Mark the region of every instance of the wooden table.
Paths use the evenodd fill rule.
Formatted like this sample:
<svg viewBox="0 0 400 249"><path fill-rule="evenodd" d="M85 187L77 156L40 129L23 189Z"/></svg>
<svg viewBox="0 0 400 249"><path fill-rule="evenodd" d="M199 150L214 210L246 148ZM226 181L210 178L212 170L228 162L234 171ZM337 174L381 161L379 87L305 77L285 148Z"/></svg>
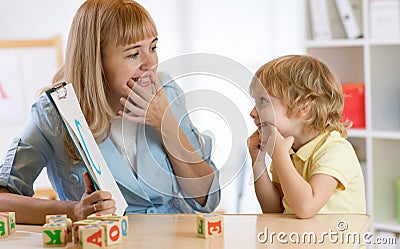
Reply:
<svg viewBox="0 0 400 249"><path fill-rule="evenodd" d="M109 248L169 248L173 249L184 248L194 249L199 248L211 248L215 249L226 248L241 248L245 249L260 248L358 248L358 244L354 244L353 235L349 240L346 235L360 234L361 240L363 234L368 231L371 223L371 217L367 215L353 214L337 214L317 215L310 219L299 219L291 215L274 214L238 215L223 215L225 232L223 237L210 239L197 238L196 215L185 214L187 215L129 215L129 238L120 245ZM41 226L17 225L17 232L41 232ZM37 235L36 239L32 241L32 248L41 248L42 242ZM66 248L80 248L77 246L69 243ZM16 240L13 249L18 249ZM0 248L3 248L1 240ZM315 237L316 242L312 241Z"/></svg>

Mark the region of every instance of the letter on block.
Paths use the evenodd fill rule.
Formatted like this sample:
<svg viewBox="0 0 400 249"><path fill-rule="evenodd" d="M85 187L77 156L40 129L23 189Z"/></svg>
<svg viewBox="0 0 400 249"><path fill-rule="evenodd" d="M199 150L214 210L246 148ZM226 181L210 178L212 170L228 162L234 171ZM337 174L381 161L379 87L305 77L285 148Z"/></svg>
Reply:
<svg viewBox="0 0 400 249"><path fill-rule="evenodd" d="M8 222L8 218L4 216L0 216L0 238L3 238L8 237L9 233Z"/></svg>
<svg viewBox="0 0 400 249"><path fill-rule="evenodd" d="M5 227L7 230L9 235L13 234L15 231L15 212L0 212L0 217L5 217L7 219L7 223L8 223L6 227ZM2 233L0 227L0 238Z"/></svg>
<svg viewBox="0 0 400 249"><path fill-rule="evenodd" d="M80 243L79 230L79 226L83 226L88 225L95 224L99 222L98 220L80 220L82 221L73 222L73 231L74 243Z"/></svg>
<svg viewBox="0 0 400 249"><path fill-rule="evenodd" d="M50 218L49 223L65 223L67 228L67 242L72 242L72 220L69 218L63 219L65 218L62 218L58 219L51 219Z"/></svg>
<svg viewBox="0 0 400 249"><path fill-rule="evenodd" d="M67 243L67 228L66 223L47 223L43 225L43 243L44 247L62 247L66 245Z"/></svg>
<svg viewBox="0 0 400 249"><path fill-rule="evenodd" d="M105 241L107 246L111 246L112 245L121 243L122 234L121 233L121 223L116 221L102 221L97 224L103 227L104 227L106 235L105 237Z"/></svg>
<svg viewBox="0 0 400 249"><path fill-rule="evenodd" d="M93 249L102 248L106 246L105 243L105 238L104 229L103 227L96 224L93 225L79 226L80 241L80 245L84 248L87 249Z"/></svg>
<svg viewBox="0 0 400 249"><path fill-rule="evenodd" d="M197 233L199 237L206 238L210 238L223 236L223 218L221 215L213 214L202 214L204 215L199 215L197 218Z"/></svg>

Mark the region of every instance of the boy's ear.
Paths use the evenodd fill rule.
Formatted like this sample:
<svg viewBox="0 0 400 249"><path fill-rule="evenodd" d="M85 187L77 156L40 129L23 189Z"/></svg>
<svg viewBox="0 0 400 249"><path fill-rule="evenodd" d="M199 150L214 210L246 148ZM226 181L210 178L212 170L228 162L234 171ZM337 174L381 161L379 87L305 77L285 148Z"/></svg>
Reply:
<svg viewBox="0 0 400 249"><path fill-rule="evenodd" d="M310 101L307 101L300 110L298 115L300 116L298 117L307 117L311 110L311 107L312 105Z"/></svg>

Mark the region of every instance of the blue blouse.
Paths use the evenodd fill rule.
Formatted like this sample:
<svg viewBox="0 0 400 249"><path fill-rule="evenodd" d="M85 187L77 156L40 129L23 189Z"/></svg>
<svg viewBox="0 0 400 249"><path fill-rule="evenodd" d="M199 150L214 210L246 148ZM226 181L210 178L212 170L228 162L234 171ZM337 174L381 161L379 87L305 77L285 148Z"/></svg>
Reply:
<svg viewBox="0 0 400 249"><path fill-rule="evenodd" d="M136 153L137 177L133 174L132 169L125 161L109 138L98 146L128 204L126 213L177 213L212 212L220 202L220 195L218 171L211 159L212 142L210 138L199 133L192 123L187 114L184 94L177 84L164 74L162 78L164 90L176 119L180 121L180 126L193 147L199 154L213 169L215 173L209 192L206 204L202 206L184 192L179 185L174 174L168 157L154 128L138 123L137 134L137 149ZM29 119L25 126L21 135L13 140L3 161L0 165L0 186L8 188L12 193L29 196L34 195L33 184L43 168L46 167L49 179L53 187L58 193L60 200L79 200L85 190L83 175L86 170L82 162L74 163L68 157L64 146L63 135L65 130L54 108L45 94L42 94L32 106Z"/></svg>

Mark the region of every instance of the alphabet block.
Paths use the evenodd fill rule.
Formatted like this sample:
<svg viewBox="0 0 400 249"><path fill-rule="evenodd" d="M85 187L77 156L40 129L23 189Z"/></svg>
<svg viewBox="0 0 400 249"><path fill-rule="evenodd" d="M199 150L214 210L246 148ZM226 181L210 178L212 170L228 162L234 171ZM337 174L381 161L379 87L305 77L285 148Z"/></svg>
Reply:
<svg viewBox="0 0 400 249"><path fill-rule="evenodd" d="M50 218L49 223L65 223L67 228L67 242L72 242L72 220L69 218L62 218L58 219L51 219Z"/></svg>
<svg viewBox="0 0 400 249"><path fill-rule="evenodd" d="M84 248L87 249L93 249L102 248L106 246L105 243L105 235L104 228L99 225L95 224L93 225L79 226L80 245Z"/></svg>
<svg viewBox="0 0 400 249"><path fill-rule="evenodd" d="M110 215L94 214L93 214L88 216L88 219L98 220L107 221L115 221L120 223L121 225L121 230L122 238L124 239L128 237L128 217L126 216Z"/></svg>
<svg viewBox="0 0 400 249"><path fill-rule="evenodd" d="M223 218L221 215L213 214L202 214L197 217L197 233L199 237L206 238L211 238L223 236L224 227L223 226Z"/></svg>
<svg viewBox="0 0 400 249"><path fill-rule="evenodd" d="M15 231L15 212L0 212L0 217L4 217L7 221L7 225L4 221L2 222L4 223L0 223L0 237L2 237L3 231L6 235L4 236L7 236L13 234ZM4 231L3 229L2 227L4 227ZM1 219L0 221L1 222Z"/></svg>
<svg viewBox="0 0 400 249"><path fill-rule="evenodd" d="M103 220L107 217L111 215L107 214L105 214L95 213L90 215L86 218L89 220Z"/></svg>
<svg viewBox="0 0 400 249"><path fill-rule="evenodd" d="M43 236L43 243L44 247L62 247L66 245L67 243L67 228L66 223L47 223L45 224L44 224L42 228L43 228L42 232Z"/></svg>
<svg viewBox="0 0 400 249"><path fill-rule="evenodd" d="M102 221L97 224L105 228L105 241L107 246L109 246L121 243L122 234L121 231L121 223L116 221Z"/></svg>
<svg viewBox="0 0 400 249"><path fill-rule="evenodd" d="M91 220L85 219L87 220L76 221L78 222L73 222L73 231L74 243L80 243L79 231L79 227L82 226L95 224L99 222L98 220Z"/></svg>
<svg viewBox="0 0 400 249"><path fill-rule="evenodd" d="M46 223L50 223L48 222L52 219L66 219L67 217L67 215L65 214L57 214L53 215L46 215Z"/></svg>

